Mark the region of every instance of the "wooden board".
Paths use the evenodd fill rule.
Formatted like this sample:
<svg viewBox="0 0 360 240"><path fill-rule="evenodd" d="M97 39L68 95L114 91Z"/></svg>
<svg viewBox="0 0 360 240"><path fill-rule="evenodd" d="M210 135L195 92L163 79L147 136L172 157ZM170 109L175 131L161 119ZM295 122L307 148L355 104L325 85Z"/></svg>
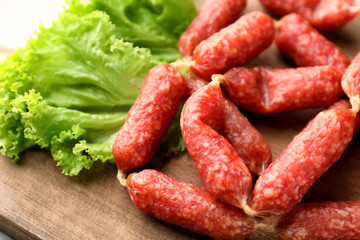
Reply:
<svg viewBox="0 0 360 240"><path fill-rule="evenodd" d="M91 170L82 172L76 177L63 176L49 153L36 148L32 148L22 154L19 162L15 164L5 157L0 156L0 229L17 239L120 239L124 240L137 239L151 240L168 239L208 239L190 232L155 219L144 214L135 208L129 198L126 189L120 186L116 178L116 166L109 164L96 163ZM325 174L316 183L304 198L304 202L331 200L335 201L352 200L360 200L360 138L357 134L354 139L339 161ZM293 138L320 109L316 109L265 116L243 112L264 136L270 144L274 160ZM203 186L193 162L187 154L183 154L170 159L159 169L165 173L180 180ZM340 46L349 57L353 58L360 49L360 17L357 18L341 30L325 35ZM255 60L264 65L268 65L272 67L288 67L293 65L276 50L274 45ZM276 239L276 237L268 234L254 233L250 239ZM257 2L252 0L245 11L263 10ZM197 1L200 7L203 1Z"/></svg>

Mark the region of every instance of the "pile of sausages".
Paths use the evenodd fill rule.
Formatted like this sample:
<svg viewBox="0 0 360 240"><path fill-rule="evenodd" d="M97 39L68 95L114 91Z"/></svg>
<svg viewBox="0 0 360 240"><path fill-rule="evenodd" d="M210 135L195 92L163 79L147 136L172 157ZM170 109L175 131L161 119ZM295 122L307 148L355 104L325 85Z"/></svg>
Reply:
<svg viewBox="0 0 360 240"><path fill-rule="evenodd" d="M305 194L317 179L338 160L359 128L360 92L360 52L351 62L339 48L329 41L318 31L333 30L343 26L359 13L360 3L356 0L281 1L277 0L261 0L262 5L282 17L277 23L265 13L257 11L238 17L246 6L246 0L208 0L179 40L179 51L185 58L177 63L156 66L149 72L139 95L118 135L113 147L113 153L119 172L118 178L127 188L131 198L137 208L155 217L216 239L246 239L254 230L272 231L282 239L360 239L360 201L299 204ZM128 171L145 166L159 146L175 116L176 112L184 96L186 100L182 110L180 124L186 146L207 189L200 188L169 177L155 170L146 170L131 174L125 179ZM259 113L273 113L327 106L302 130L272 163L270 146L239 110L244 109ZM275 42L280 51L294 60L299 68L273 69L261 66L249 68L243 66ZM268 225L258 220L279 215L277 223ZM177 69L185 66L187 70L185 77ZM338 99L345 93L348 99Z"/></svg>

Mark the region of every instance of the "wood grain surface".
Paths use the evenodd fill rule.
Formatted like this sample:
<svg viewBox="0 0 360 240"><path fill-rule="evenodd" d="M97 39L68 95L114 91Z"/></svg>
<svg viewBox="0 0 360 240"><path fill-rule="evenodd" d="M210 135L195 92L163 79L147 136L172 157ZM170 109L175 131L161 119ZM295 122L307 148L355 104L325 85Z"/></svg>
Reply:
<svg viewBox="0 0 360 240"><path fill-rule="evenodd" d="M156 240L163 239L208 239L181 228L173 226L148 216L136 209L132 204L125 188L121 187L116 178L116 167L110 164L96 163L90 171L83 171L76 177L64 176L48 152L37 148L33 148L23 153L19 162L14 163L4 156L0 156L0 229L16 239L119 239L123 240L138 239ZM338 201L349 200L360 200L360 137L358 133L353 140L339 161L325 174L314 185L304 198L303 202L316 202L328 200ZM271 145L274 160L298 132L321 110L314 109L294 112L270 115L262 115L243 112ZM159 169L170 176L199 186L203 186L192 160L187 154L181 154L166 161ZM352 59L360 50L360 15L355 20L340 30L325 35L340 47ZM293 67L294 65L277 51L276 47L273 45L256 59L254 63L275 67ZM246 12L254 10L265 11L256 0L250 0ZM278 239L270 234L254 233L249 239ZM204 1L197 1L199 7Z"/></svg>

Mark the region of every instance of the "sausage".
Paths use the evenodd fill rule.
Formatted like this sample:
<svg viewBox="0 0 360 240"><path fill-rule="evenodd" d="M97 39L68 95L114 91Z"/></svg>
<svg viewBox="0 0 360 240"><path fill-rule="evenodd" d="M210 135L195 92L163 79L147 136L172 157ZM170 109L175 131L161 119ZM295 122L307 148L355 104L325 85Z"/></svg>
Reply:
<svg viewBox="0 0 360 240"><path fill-rule="evenodd" d="M330 105L326 108L326 110L337 109L350 109L351 107L351 105L348 100L344 99L339 99L339 100Z"/></svg>
<svg viewBox="0 0 360 240"><path fill-rule="evenodd" d="M305 19L311 23L315 28L321 31L330 31L335 30L345 25L353 19L360 11L360 6L358 0L315 0L317 1L309 0L260 0L260 3L266 8L272 12L279 15L283 16L292 13L296 13L300 15Z"/></svg>
<svg viewBox="0 0 360 240"><path fill-rule="evenodd" d="M193 74L188 74L185 79L186 79L187 89L186 87L185 97L188 98L199 89L205 86L210 82Z"/></svg>
<svg viewBox="0 0 360 240"><path fill-rule="evenodd" d="M271 163L272 155L270 147L261 134L257 131L243 114L239 110L230 99L226 98L224 100L223 126L220 134L225 137L235 149L246 165L251 173L255 177L261 175L268 165ZM192 75L186 78L187 84L187 95L190 96L200 88L207 85L208 81L194 75Z"/></svg>
<svg viewBox="0 0 360 240"><path fill-rule="evenodd" d="M360 51L355 57L349 67L347 68L341 81L341 84L344 91L349 98L353 108L356 113L360 110Z"/></svg>
<svg viewBox="0 0 360 240"><path fill-rule="evenodd" d="M280 19L278 23L277 33L275 41L279 50L294 60L296 64L300 67L328 65L337 67L344 72L349 65L350 61L341 50L341 49L327 39L314 28L313 28L309 22L297 14L289 14Z"/></svg>
<svg viewBox="0 0 360 240"><path fill-rule="evenodd" d="M250 205L251 209L255 211L255 215L263 217L286 214L298 203L299 203L312 184L337 161L351 140L354 132L354 120L356 115L349 107L348 103L346 108L341 108L340 104L336 103L336 108L332 107L321 112L307 125L303 131L298 134L279 156L265 171L259 178L255 185Z"/></svg>
<svg viewBox="0 0 360 240"><path fill-rule="evenodd" d="M219 133L223 127L225 106L224 101L224 97L218 82L212 82L192 94L185 103L181 115L180 124L185 144L190 155L193 159L195 163L200 176L204 183L207 190L217 198L231 205L239 207L246 205L247 199L250 193L252 186L252 178L248 169L232 145Z"/></svg>
<svg viewBox="0 0 360 240"><path fill-rule="evenodd" d="M245 9L247 2L246 0L207 0L202 7L195 18L185 31L181 36L179 40L179 51L182 56L192 56L194 48L203 40L207 39L209 37L213 34L237 20L244 9Z"/></svg>
<svg viewBox="0 0 360 240"><path fill-rule="evenodd" d="M281 239L286 240L325 240L329 239L334 240L352 240L359 239L360 233L360 201L350 201L346 202L331 202L313 203L301 204L297 206L289 213L281 218L276 227L276 230Z"/></svg>
<svg viewBox="0 0 360 240"><path fill-rule="evenodd" d="M196 233L209 236L215 239L235 239L239 240L244 239L250 235L255 230L255 225L253 221L245 215L241 209L228 205L218 200L214 197L206 190L177 180L169 177L155 170L144 170L139 173L133 173L128 176L126 184L131 199L137 208L146 213L171 224L174 224L190 230Z"/></svg>
<svg viewBox="0 0 360 240"><path fill-rule="evenodd" d="M124 185L123 179L126 172L130 170L144 166L150 159L160 145L175 116L177 110L185 93L186 85L185 79L178 70L167 64L164 64L153 67L146 77L144 84L136 101L129 111L125 122L119 131L113 146L112 150L118 170L118 177L121 183Z"/></svg>
<svg viewBox="0 0 360 240"><path fill-rule="evenodd" d="M270 147L263 137L248 120L230 100L226 98L225 101L224 124L223 127L222 134L229 142L233 146L248 168L251 173L254 177L260 176L270 164L272 160L272 155Z"/></svg>
<svg viewBox="0 0 360 240"><path fill-rule="evenodd" d="M338 108L349 109L353 106L349 103L349 101L345 99L341 99L336 102L330 105L327 109L334 109ZM360 126L360 113L357 113L355 118L354 125L354 130L353 135L356 135L358 133Z"/></svg>
<svg viewBox="0 0 360 240"><path fill-rule="evenodd" d="M244 15L232 24L222 29L197 45L194 51L193 56L194 63L191 67L192 72L205 79L210 79L211 74L222 73L234 66L241 65L247 63L258 55L264 50L271 45L275 37L275 29L273 20L267 14L257 11L255 11Z"/></svg>
<svg viewBox="0 0 360 240"><path fill-rule="evenodd" d="M332 31L341 28L349 22L359 14L360 10L360 4L359 0L321 0L312 11L311 15L307 15L308 19L314 27L321 31Z"/></svg>
<svg viewBox="0 0 360 240"><path fill-rule="evenodd" d="M331 66L325 66L307 67L292 69L271 69L260 66L259 67L249 68L240 67L231 69L218 79L224 86L231 100L240 107L254 112L263 113L274 113L326 106L334 102L343 94L340 82L343 74L341 70Z"/></svg>

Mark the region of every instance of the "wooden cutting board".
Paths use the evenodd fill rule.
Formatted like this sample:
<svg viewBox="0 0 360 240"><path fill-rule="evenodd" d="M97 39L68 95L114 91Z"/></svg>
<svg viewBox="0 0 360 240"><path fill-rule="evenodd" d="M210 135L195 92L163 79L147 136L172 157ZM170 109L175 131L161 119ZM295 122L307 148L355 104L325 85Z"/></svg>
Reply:
<svg viewBox="0 0 360 240"><path fill-rule="evenodd" d="M91 170L82 172L76 177L63 176L48 152L36 148L32 148L22 154L19 162L13 163L7 158L0 155L0 229L16 239L120 239L124 240L137 239L151 240L168 239L208 239L183 229L163 222L148 216L136 209L130 200L125 188L119 185L116 178L116 167L110 164L96 163ZM331 201L360 200L360 136L356 135L354 139L339 161L325 174L318 180L302 201L307 202L333 200ZM274 160L300 130L318 113L319 109L271 115L261 115L244 112L251 122L264 136L270 144ZM186 154L181 154L165 162L159 170L177 179L192 183L198 186L203 186L191 158ZM339 46L352 59L360 50L360 15L343 29L325 35ZM288 60L281 55L274 45L257 58L256 62L273 67L289 67L293 66ZM264 10L257 1L251 0L248 4L246 12L254 10ZM270 234L254 233L250 239L278 239ZM200 7L204 1L196 1Z"/></svg>

